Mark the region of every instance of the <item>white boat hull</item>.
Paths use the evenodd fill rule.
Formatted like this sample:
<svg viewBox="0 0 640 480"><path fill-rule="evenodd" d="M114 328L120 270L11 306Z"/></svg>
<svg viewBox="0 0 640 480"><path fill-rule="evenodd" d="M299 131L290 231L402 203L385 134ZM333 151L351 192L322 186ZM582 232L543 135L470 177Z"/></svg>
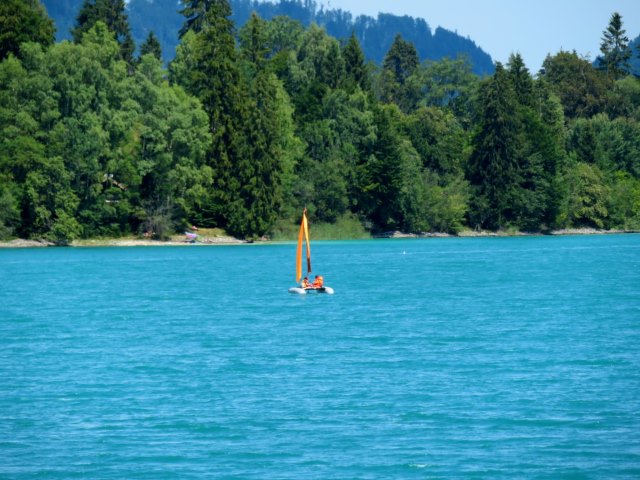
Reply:
<svg viewBox="0 0 640 480"><path fill-rule="evenodd" d="M293 294L299 294L303 295L310 294L334 294L334 290L330 287L326 286L321 288L311 288L291 287L288 291Z"/></svg>

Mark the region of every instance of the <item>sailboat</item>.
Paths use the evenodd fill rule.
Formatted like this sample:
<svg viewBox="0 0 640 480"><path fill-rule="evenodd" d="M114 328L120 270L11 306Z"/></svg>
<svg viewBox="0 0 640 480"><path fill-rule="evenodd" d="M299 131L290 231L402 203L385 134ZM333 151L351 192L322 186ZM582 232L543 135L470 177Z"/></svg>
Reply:
<svg viewBox="0 0 640 480"><path fill-rule="evenodd" d="M311 257L308 222L305 208L303 211L298 237L296 256L296 282L299 283L302 277L302 269L303 243L306 244L307 277L312 272L311 263ZM319 293L333 294L334 290L330 287L326 286L322 284L322 286L304 286L291 287L289 290L290 293L298 294Z"/></svg>

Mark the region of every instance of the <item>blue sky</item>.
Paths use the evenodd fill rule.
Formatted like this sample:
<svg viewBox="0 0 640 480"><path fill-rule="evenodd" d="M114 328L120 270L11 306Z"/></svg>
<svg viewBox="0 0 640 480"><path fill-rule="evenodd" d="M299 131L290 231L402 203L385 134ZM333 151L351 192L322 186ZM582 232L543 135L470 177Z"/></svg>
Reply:
<svg viewBox="0 0 640 480"><path fill-rule="evenodd" d="M532 74L537 72L548 53L554 54L562 49L576 52L593 60L599 53L602 33L607 26L612 13L616 11L622 15L624 27L630 40L640 35L640 0L530 0L526 2L519 0L318 0L318 3L335 9L340 8L356 15L361 14L376 16L378 12L383 12L424 18L434 31L438 25L470 38L497 61L505 63L512 52L519 51Z"/></svg>

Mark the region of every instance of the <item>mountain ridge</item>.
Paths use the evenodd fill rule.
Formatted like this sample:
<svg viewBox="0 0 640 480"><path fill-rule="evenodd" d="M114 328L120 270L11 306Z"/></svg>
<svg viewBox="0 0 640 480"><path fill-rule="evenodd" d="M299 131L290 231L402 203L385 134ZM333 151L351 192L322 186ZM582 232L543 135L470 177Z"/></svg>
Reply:
<svg viewBox="0 0 640 480"><path fill-rule="evenodd" d="M326 29L327 33L339 39L345 39L354 32L360 43L367 59L380 64L397 33L414 44L421 60L438 60L446 57L453 58L463 54L468 57L474 72L480 75L493 74L494 67L492 57L469 38L439 26L433 32L425 19L379 12L376 18L365 15L354 16L349 12L339 9L326 9L312 0L282 0L278 2L249 0L231 0L232 18L238 28L246 22L253 11L267 20L280 15L284 15L301 22L305 27L314 22ZM159 38L163 51L164 60L169 61L175 56L175 48L179 41L178 32L185 19L179 13L180 5L174 0L130 0L127 5L129 20L136 45L140 46L151 30ZM42 0L58 29L57 40L69 39L78 12L84 0Z"/></svg>

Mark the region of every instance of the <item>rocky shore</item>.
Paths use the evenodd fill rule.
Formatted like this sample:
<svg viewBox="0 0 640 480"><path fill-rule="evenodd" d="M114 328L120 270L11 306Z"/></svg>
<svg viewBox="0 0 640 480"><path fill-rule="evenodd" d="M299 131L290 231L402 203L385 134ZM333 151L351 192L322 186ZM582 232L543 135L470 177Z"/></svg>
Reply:
<svg viewBox="0 0 640 480"><path fill-rule="evenodd" d="M68 246L77 247L101 247L106 246L121 247L144 246L227 245L253 243L248 241L225 235L218 235L214 236L200 235L195 242L179 235L175 235L168 240L155 240L135 237L104 239L75 240ZM640 233L639 231L616 230L605 230L589 228L555 230L547 233L537 233L513 231L497 231L467 230L454 234L433 232L413 233L405 233L397 231L386 232L374 236L374 238L413 238L484 237L540 236L545 235L557 236L562 235L595 235L629 233ZM0 242L0 248L31 248L56 246L53 242L42 240L15 239L10 241ZM264 237L256 243L269 241Z"/></svg>
<svg viewBox="0 0 640 480"><path fill-rule="evenodd" d="M250 243L230 236L213 236L215 237L204 236L200 237L195 241L186 240L183 236L175 236L168 240L156 240L132 237L122 238L100 239L75 240L68 246L75 247L102 247L107 246L112 247L153 246L174 246L197 245L224 245ZM42 240L35 240L15 239L7 242L0 242L0 248L26 248L47 247L56 246L53 242Z"/></svg>
<svg viewBox="0 0 640 480"><path fill-rule="evenodd" d="M577 228L575 229L566 229L554 230L546 233L538 232L506 231L464 230L456 234L424 232L422 233L405 233L397 231L385 232L374 237L377 238L428 238L451 237L502 237L525 236L537 236L550 235L554 236L561 235L590 235L609 234L632 233L640 233L637 231L615 230L607 230L588 228Z"/></svg>

